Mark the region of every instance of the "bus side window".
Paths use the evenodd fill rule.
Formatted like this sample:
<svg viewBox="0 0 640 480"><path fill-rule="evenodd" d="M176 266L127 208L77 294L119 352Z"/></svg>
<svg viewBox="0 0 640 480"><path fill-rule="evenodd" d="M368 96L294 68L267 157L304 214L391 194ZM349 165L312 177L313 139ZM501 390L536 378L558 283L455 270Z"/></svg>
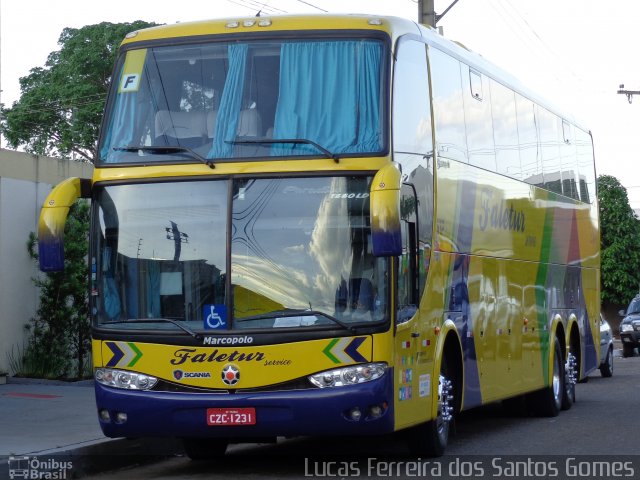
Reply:
<svg viewBox="0 0 640 480"><path fill-rule="evenodd" d="M404 302L416 306L425 287L430 258L433 223L433 146L431 123L431 106L426 44L405 37L399 41L394 71L393 110L393 138L394 158L401 166L407 186L409 198L413 196L414 213L411 226L405 223L403 234L405 239L413 237L417 238L416 270L415 275L419 280L416 286L412 287L417 296ZM418 231L414 234L407 233L410 228Z"/></svg>
<svg viewBox="0 0 640 480"><path fill-rule="evenodd" d="M417 227L417 197L413 185L403 183L401 192L400 215L401 213L402 254L399 260L398 285L398 324L409 320L415 313L417 309L418 286L417 277L418 262L417 251L417 238L418 234Z"/></svg>
<svg viewBox="0 0 640 480"><path fill-rule="evenodd" d="M456 59L434 47L429 48L431 78L433 94L433 104L436 144L438 155L442 160L449 159L456 160L468 164L467 135L465 127L465 114L463 98L463 91L460 62Z"/></svg>

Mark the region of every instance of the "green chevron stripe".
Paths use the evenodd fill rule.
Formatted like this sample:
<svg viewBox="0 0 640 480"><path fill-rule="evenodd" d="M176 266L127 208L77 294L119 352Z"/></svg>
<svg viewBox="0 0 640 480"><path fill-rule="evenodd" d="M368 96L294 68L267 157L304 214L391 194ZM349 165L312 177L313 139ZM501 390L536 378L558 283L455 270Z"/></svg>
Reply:
<svg viewBox="0 0 640 480"><path fill-rule="evenodd" d="M134 351L136 355L127 366L129 367L133 367L138 361L142 356L142 352L138 349L134 343L130 342L127 345Z"/></svg>
<svg viewBox="0 0 640 480"><path fill-rule="evenodd" d="M339 340L340 339L333 339L323 350L323 352L332 362L337 364L341 363L339 359L334 356L331 352L332 349Z"/></svg>
<svg viewBox="0 0 640 480"><path fill-rule="evenodd" d="M546 387L549 383L548 372L549 365L548 358L550 346L549 332L547 327L549 320L548 316L549 310L546 304L546 288L536 288L535 293L537 308L537 324L540 340L540 349L542 372ZM552 241L554 222L554 210L548 207L545 217L543 232L541 249L536 282L536 287L543 287L547 284L548 268L548 264L552 247Z"/></svg>

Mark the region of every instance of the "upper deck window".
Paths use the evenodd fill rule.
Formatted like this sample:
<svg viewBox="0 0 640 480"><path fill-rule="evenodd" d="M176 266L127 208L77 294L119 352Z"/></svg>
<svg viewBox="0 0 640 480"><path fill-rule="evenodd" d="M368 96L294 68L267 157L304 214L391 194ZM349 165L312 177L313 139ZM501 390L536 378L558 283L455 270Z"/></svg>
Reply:
<svg viewBox="0 0 640 480"><path fill-rule="evenodd" d="M383 153L386 147L384 102L386 60L384 43L380 40L359 38L346 40L332 38L250 42L163 46L126 51L117 67L100 143L100 161L109 163L190 162L206 159L307 156L320 157L333 154L343 157Z"/></svg>

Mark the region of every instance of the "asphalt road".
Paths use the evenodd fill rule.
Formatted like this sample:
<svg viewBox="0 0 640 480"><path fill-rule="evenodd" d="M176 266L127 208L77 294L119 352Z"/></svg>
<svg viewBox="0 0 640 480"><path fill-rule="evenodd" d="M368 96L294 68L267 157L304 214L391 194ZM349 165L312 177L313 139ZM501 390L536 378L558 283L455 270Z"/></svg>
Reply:
<svg viewBox="0 0 640 480"><path fill-rule="evenodd" d="M230 447L224 460L217 462L192 462L187 458L179 456L151 464L90 477L99 480L150 479L259 478L264 479L325 477L350 478L510 478L640 478L640 459L637 439L640 433L640 359L637 355L631 358L615 357L613 378L602 378L597 370L589 376L589 381L577 385L577 401L571 409L554 418L536 418L509 413L498 403L466 412L460 418L446 456L439 459L419 459L410 457L401 437L306 439L283 440L274 445L235 445Z"/></svg>

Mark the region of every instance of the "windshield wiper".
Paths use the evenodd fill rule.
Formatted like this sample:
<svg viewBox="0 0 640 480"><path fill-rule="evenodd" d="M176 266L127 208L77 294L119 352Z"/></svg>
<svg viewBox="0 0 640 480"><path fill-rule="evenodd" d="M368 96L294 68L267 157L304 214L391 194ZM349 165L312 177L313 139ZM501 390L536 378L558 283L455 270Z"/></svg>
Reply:
<svg viewBox="0 0 640 480"><path fill-rule="evenodd" d="M115 324L140 323L156 323L160 322L171 323L190 335L194 338L198 339L202 338L201 334L195 332L186 326L177 321L171 319L163 318L151 318L147 319L135 319L123 320L106 322L102 323L110 325Z"/></svg>
<svg viewBox="0 0 640 480"><path fill-rule="evenodd" d="M204 158L201 155L189 148L180 146L126 146L122 147L113 147L114 150L119 151L134 152L145 151L162 154L163 153L185 153L193 158L198 160L213 169L215 168L213 160Z"/></svg>
<svg viewBox="0 0 640 480"><path fill-rule="evenodd" d="M355 332L356 328L326 313L314 310L304 309L286 309L282 310L277 310L262 314L255 315L234 320L239 323L243 322L263 319L286 318L308 316L320 316L330 320L344 329Z"/></svg>
<svg viewBox="0 0 640 480"><path fill-rule="evenodd" d="M236 140L226 141L226 143L237 144L271 144L282 143L305 144L311 145L323 153L326 158L332 159L337 163L339 163L339 156L331 152L321 145L311 140L302 138L288 139L278 139L263 137L238 137Z"/></svg>

